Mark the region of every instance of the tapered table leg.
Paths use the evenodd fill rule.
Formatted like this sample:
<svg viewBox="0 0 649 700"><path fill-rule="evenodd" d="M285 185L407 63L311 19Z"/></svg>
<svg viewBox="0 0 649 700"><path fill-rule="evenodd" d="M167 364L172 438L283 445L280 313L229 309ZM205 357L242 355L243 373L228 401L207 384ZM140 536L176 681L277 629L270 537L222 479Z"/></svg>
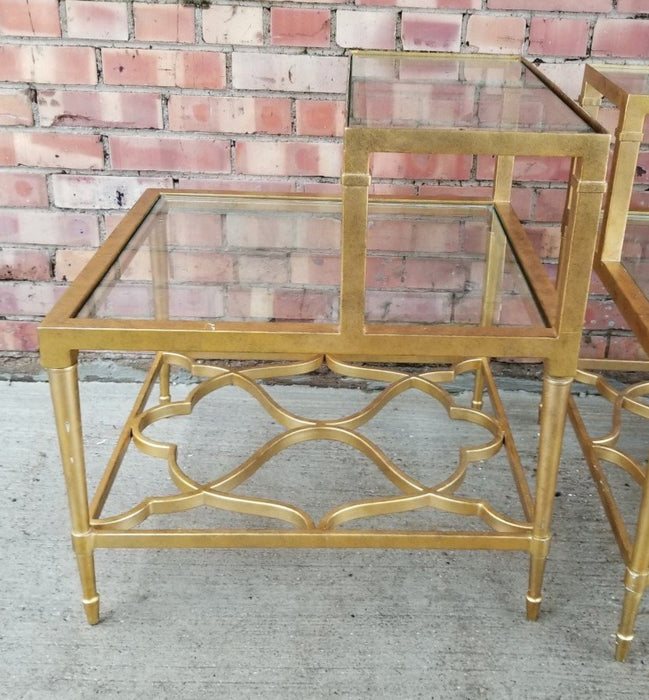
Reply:
<svg viewBox="0 0 649 700"><path fill-rule="evenodd" d="M63 469L66 483L71 522L72 539L80 575L84 610L89 623L96 624L99 620L99 598L96 588L94 562L94 553L90 528L86 476L82 432L77 368L76 364L65 368L48 370L51 391Z"/></svg>
<svg viewBox="0 0 649 700"><path fill-rule="evenodd" d="M530 620L537 619L540 609L542 585L546 560L548 555L551 536L550 526L556 489L556 484L572 378L557 378L546 375L544 379L536 485L535 507L530 560L529 585L527 596L527 615Z"/></svg>
<svg viewBox="0 0 649 700"><path fill-rule="evenodd" d="M633 638L636 618L644 591L649 585L649 477L645 476L645 480L632 552L625 574L625 593L621 618L616 637L616 659L622 661L626 658Z"/></svg>

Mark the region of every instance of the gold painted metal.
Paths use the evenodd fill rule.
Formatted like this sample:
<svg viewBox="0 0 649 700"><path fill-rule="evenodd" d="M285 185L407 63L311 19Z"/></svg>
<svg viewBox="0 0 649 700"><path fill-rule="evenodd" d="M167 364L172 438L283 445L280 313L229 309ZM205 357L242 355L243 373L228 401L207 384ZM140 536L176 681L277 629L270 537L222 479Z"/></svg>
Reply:
<svg viewBox="0 0 649 700"><path fill-rule="evenodd" d="M632 199L637 165L646 117L649 112L649 73L647 67L607 64L585 66L580 102L593 118L598 117L605 100L618 111L608 189L604 205L601 236L595 254L594 269L645 350L649 352L649 287L643 272L644 253L638 252L649 229L649 213L632 210ZM647 406L637 399L649 393L649 384L641 382L619 390L595 372L616 371L648 371L647 361L585 360L579 362L578 380L593 387L612 404L612 428L606 436L591 437L580 415L575 400L569 401L569 415L596 486L626 567L624 602L616 640L616 658L622 662L628 654L633 637L635 621L643 593L649 584L649 482L646 464L641 465L617 446L620 435L622 411L626 411L649 418ZM605 463L625 470L643 490L635 536L630 536L603 467Z"/></svg>
<svg viewBox="0 0 649 700"><path fill-rule="evenodd" d="M532 620L538 616L544 567L550 544L552 506L570 385L574 377L605 178L610 136L520 57L362 52L352 56L348 126L345 132L341 198L147 190L65 293L39 328L42 361L52 377L52 393L69 495L72 526L88 620L98 621L98 602L92 565L94 549L118 547L376 547L491 549L528 552L530 560L527 612ZM187 291L174 277L174 258L203 235L229 225L223 244L232 245L238 217L248 216L293 234L303 228L337 221L341 232L339 305L326 317L293 320L261 317L221 318L197 311L196 318L174 318L174 295ZM463 322L434 318L414 322L372 319L368 306L368 231L376 220L390 220L420 223L428 232L437 220L476 221L486 244L478 260L484 268L475 318ZM235 491L277 454L308 439L341 442L365 454L398 493L339 504L319 519L292 503ZM174 416L189 415L202 398L230 384L249 393L282 430L232 470L205 482L193 479L178 463L175 445L148 437L147 427ZM86 492L76 367L78 351L155 352L155 358L90 504ZM488 437L482 445L462 447L456 468L433 485L413 477L363 434L362 427L395 398L415 391L443 405L449 418L480 426ZM481 200L402 200L370 196L372 154L388 152L495 157L494 194ZM510 201L516 157L567 156L574 161L556 285L549 279ZM545 371L536 485L532 496L488 362L489 357L543 359ZM333 374L386 383L385 388L361 411L335 419L317 420L292 413L272 400L262 382L276 377L307 374L324 364ZM130 445L165 464L178 493L149 496L119 514L102 514ZM519 498L523 519L503 513L485 500L466 498L458 492L471 465L505 450ZM204 506L255 517L265 524L253 529L145 529L149 518ZM481 529L390 530L370 527L369 518L429 508L451 513L477 523ZM358 94L373 95L375 73L390 77L384 86L396 112L379 124L359 112ZM441 384L470 371L475 377L471 408L459 407ZM453 91L459 86L466 110L451 118L426 92L430 87ZM179 367L201 380L181 401L171 397L169 374ZM509 321L501 309L513 294L526 314L524 321ZM198 300L214 293L221 281L190 280ZM384 367L396 363L451 366L412 374ZM254 359L266 362L240 370L202 360ZM181 213L206 218L188 234L173 223ZM150 269L145 283L132 284L147 252ZM504 288L505 269L519 280L516 293ZM398 110L412 103L420 110L416 123ZM119 306L140 294L151 306ZM489 413L482 409L484 395L489 398Z"/></svg>

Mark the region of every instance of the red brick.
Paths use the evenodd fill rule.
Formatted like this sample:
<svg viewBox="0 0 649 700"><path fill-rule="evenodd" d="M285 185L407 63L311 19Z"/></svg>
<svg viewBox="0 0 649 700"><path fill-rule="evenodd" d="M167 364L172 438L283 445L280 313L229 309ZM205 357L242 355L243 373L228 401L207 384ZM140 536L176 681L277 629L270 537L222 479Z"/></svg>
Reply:
<svg viewBox="0 0 649 700"><path fill-rule="evenodd" d="M274 250L281 249L303 249L325 251L338 250L340 246L340 219L326 216L293 220L290 227L283 218L270 218L266 216L243 213L227 215L228 241L231 247L258 249L262 248Z"/></svg>
<svg viewBox="0 0 649 700"><path fill-rule="evenodd" d="M134 128L163 128L161 96L151 93L101 92L61 90L45 90L39 92L38 99L40 122L42 126L84 126Z"/></svg>
<svg viewBox="0 0 649 700"><path fill-rule="evenodd" d="M641 58L649 58L649 20L599 18L596 23L593 35L591 55L595 56Z"/></svg>
<svg viewBox="0 0 649 700"><path fill-rule="evenodd" d="M275 176L311 176L340 177L342 160L341 145L334 143L283 142L273 141L238 141L235 148L236 173Z"/></svg>
<svg viewBox="0 0 649 700"><path fill-rule="evenodd" d="M51 279L51 268L49 255L43 251L32 249L6 248L0 248L0 280L16 280L39 281L47 281Z"/></svg>
<svg viewBox="0 0 649 700"><path fill-rule="evenodd" d="M572 57L585 56L587 52L587 44L589 36L589 20L585 19L532 17L530 27L529 52L533 54L555 56L565 56Z"/></svg>
<svg viewBox="0 0 649 700"><path fill-rule="evenodd" d="M338 319L338 294L305 289L295 290L280 289L275 293L273 301L273 313L272 318L279 321L286 320L332 322Z"/></svg>
<svg viewBox="0 0 649 700"><path fill-rule="evenodd" d="M465 180L470 177L473 160L471 156L461 155L437 155L402 153L376 153L371 155L371 169L373 176L379 178L386 177L397 178L420 179L424 178L435 179Z"/></svg>
<svg viewBox="0 0 649 700"><path fill-rule="evenodd" d="M173 138L165 137L113 135L109 137L110 158L112 167L117 170L175 171L205 173L224 173L230 171L230 141L211 139Z"/></svg>
<svg viewBox="0 0 649 700"><path fill-rule="evenodd" d="M431 10L457 10L472 9L476 10L482 8L482 0L356 0L356 5L361 6L384 7L396 7L419 8Z"/></svg>
<svg viewBox="0 0 649 700"><path fill-rule="evenodd" d="M15 166L66 168L102 169L104 164L103 149L100 137L95 135L60 133L41 131L28 131L12 132L0 132L0 165Z"/></svg>
<svg viewBox="0 0 649 700"><path fill-rule="evenodd" d="M216 177L181 177L177 179L178 187L188 189L213 190L222 190L228 192L254 192L284 194L296 191L296 183L291 181L250 180L240 179L228 179Z"/></svg>
<svg viewBox="0 0 649 700"><path fill-rule="evenodd" d="M216 5L202 11L203 27L203 39L208 43L262 46L264 41L264 27L263 8L240 5Z"/></svg>
<svg viewBox="0 0 649 700"><path fill-rule="evenodd" d="M38 349L37 322L0 320L0 348L9 351L32 352Z"/></svg>
<svg viewBox="0 0 649 700"><path fill-rule="evenodd" d="M369 290L366 295L366 315L368 322L413 323L449 323L451 319L452 301L452 293L435 292L417 293L413 292L375 291Z"/></svg>
<svg viewBox="0 0 649 700"><path fill-rule="evenodd" d="M250 319L267 320L273 318L273 293L270 289L261 287L257 287L250 289L233 289L229 290L225 303L225 312L226 318L236 320L246 320Z"/></svg>
<svg viewBox="0 0 649 700"><path fill-rule="evenodd" d="M291 282L295 284L310 285L319 285L336 286L340 284L341 274L341 263L339 255L305 255L295 254L291 256Z"/></svg>
<svg viewBox="0 0 649 700"><path fill-rule="evenodd" d="M232 57L232 80L234 89L251 90L270 90L298 92L346 93L348 59L337 57L304 55L306 54L292 55L233 52Z"/></svg>
<svg viewBox="0 0 649 700"><path fill-rule="evenodd" d="M605 357L606 351L607 341L605 337L598 335L594 335L590 333L585 333L582 338L580 346L579 356L580 358L601 359Z"/></svg>
<svg viewBox="0 0 649 700"><path fill-rule="evenodd" d="M330 14L328 10L305 9L298 9L279 7L271 7L270 16L271 45L318 47L328 47L330 43Z"/></svg>
<svg viewBox="0 0 649 700"><path fill-rule="evenodd" d="M156 41L180 43L193 43L195 39L194 22L194 10L191 6L136 3L133 6L135 26L135 38L140 41Z"/></svg>
<svg viewBox="0 0 649 700"><path fill-rule="evenodd" d="M7 281L0 283L0 315L25 316L42 316L49 312L63 292L63 287L40 283Z"/></svg>
<svg viewBox="0 0 649 700"><path fill-rule="evenodd" d="M646 360L647 356L646 352L642 347L636 337L632 336L612 336L610 339L608 357L612 359Z"/></svg>
<svg viewBox="0 0 649 700"><path fill-rule="evenodd" d="M612 9L612 0L592 0L582 5L572 4L568 7L565 0L488 0L487 5L488 9L493 10L535 10L547 12L552 11L564 12L569 10L571 12L586 12L590 13L601 12L610 12Z"/></svg>
<svg viewBox="0 0 649 700"><path fill-rule="evenodd" d="M514 178L519 181L528 182L534 181L543 182L566 182L569 176L571 166L570 159L559 157L520 157L516 158L514 170ZM490 179L493 175L494 157L478 157L477 178L482 179Z"/></svg>
<svg viewBox="0 0 649 700"><path fill-rule="evenodd" d="M182 285L173 288L173 292L170 296L170 318L185 319L209 319L222 318L224 314L224 297L222 289L208 287L208 293L205 286Z"/></svg>
<svg viewBox="0 0 649 700"><path fill-rule="evenodd" d="M462 15L435 15L428 13L404 12L402 16L402 38L404 50L459 51L463 20Z"/></svg>
<svg viewBox="0 0 649 700"><path fill-rule="evenodd" d="M203 131L217 133L263 133L290 134L292 127L291 104L290 99L243 97L218 97L187 95L171 95L168 102L169 124L171 129L177 131Z"/></svg>
<svg viewBox="0 0 649 700"><path fill-rule="evenodd" d="M105 83L111 85L145 85L169 87L179 87L201 89L220 89L225 87L225 55L219 52L198 50L190 51L135 49L124 49L104 48L102 52Z"/></svg>
<svg viewBox="0 0 649 700"><path fill-rule="evenodd" d="M556 226L545 226L527 225L526 228L527 233L539 256L543 259L556 259L560 253L561 235L560 229Z"/></svg>
<svg viewBox="0 0 649 700"><path fill-rule="evenodd" d="M408 258L405 263L404 276L404 286L410 289L429 289L449 291L463 291L467 280L467 270L464 264L456 261L433 258Z"/></svg>
<svg viewBox="0 0 649 700"><path fill-rule="evenodd" d="M343 136L346 120L346 104L342 101L318 100L296 100L296 131L298 135L319 136Z"/></svg>
<svg viewBox="0 0 649 700"><path fill-rule="evenodd" d="M410 252L425 253L456 252L460 250L460 225L457 221L453 222L445 221L430 221L386 220L370 218L368 225L368 249L376 251L392 251L402 253Z"/></svg>
<svg viewBox="0 0 649 700"><path fill-rule="evenodd" d="M281 256L259 255L241 255L237 256L237 270L239 282L244 283L273 284L276 285L288 282L288 275L287 256L283 253Z"/></svg>
<svg viewBox="0 0 649 700"><path fill-rule="evenodd" d="M97 84L97 70L94 49L88 47L25 45L0 45L0 81L13 82L80 84Z"/></svg>
<svg viewBox="0 0 649 700"><path fill-rule="evenodd" d="M210 251L203 251L199 253L175 251L170 258L170 278L172 282L181 282L196 283L207 282L214 284L232 282L234 278L232 257L227 254Z"/></svg>
<svg viewBox="0 0 649 700"><path fill-rule="evenodd" d="M129 36L128 19L128 6L122 2L97 2L93 0L67 0L66 4L67 24L67 33L70 38L85 38L111 40L128 40Z"/></svg>
<svg viewBox="0 0 649 700"><path fill-rule="evenodd" d="M586 310L584 326L585 330L609 330L614 328L625 329L629 328L613 301L593 298L589 298Z"/></svg>
<svg viewBox="0 0 649 700"><path fill-rule="evenodd" d="M97 219L94 215L80 214L71 214L52 211L35 211L3 209L0 213L0 231L2 231L3 243L33 244L42 245L64 245L97 246L99 242L99 232Z"/></svg>
<svg viewBox="0 0 649 700"><path fill-rule="evenodd" d="M34 173L26 173L21 171L0 172L0 207L48 207L48 196L46 179L45 175Z"/></svg>
<svg viewBox="0 0 649 700"><path fill-rule="evenodd" d="M88 262L94 253L93 249L64 249L56 251L54 268L55 272L55 279L58 281L71 281L75 279L78 274Z"/></svg>
<svg viewBox="0 0 649 700"><path fill-rule="evenodd" d="M394 49L396 42L396 14L392 12L375 12L357 10L338 10L336 14L336 43L340 46L347 48L382 49Z"/></svg>
<svg viewBox="0 0 649 700"><path fill-rule="evenodd" d="M66 209L126 209L132 206L146 188L171 188L173 184L170 177L165 178L103 175L80 175L54 174L51 177L53 204L58 207Z"/></svg>
<svg viewBox="0 0 649 700"><path fill-rule="evenodd" d="M34 122L32 111L32 103L30 93L27 89L20 91L4 91L0 92L0 125L5 126L32 126Z"/></svg>
<svg viewBox="0 0 649 700"><path fill-rule="evenodd" d="M534 220L540 222L561 222L562 220L565 207L567 193L565 189L556 189L543 189L539 191L536 199L535 214Z"/></svg>
<svg viewBox="0 0 649 700"><path fill-rule="evenodd" d="M61 37L59 19L58 0L3 0L0 4L0 36L20 36Z"/></svg>
<svg viewBox="0 0 649 700"><path fill-rule="evenodd" d="M522 52L526 29L526 22L524 17L511 17L492 15L480 15L476 14L469 17L467 26L466 35L467 44L471 47L471 50L488 53L511 53L518 54Z"/></svg>

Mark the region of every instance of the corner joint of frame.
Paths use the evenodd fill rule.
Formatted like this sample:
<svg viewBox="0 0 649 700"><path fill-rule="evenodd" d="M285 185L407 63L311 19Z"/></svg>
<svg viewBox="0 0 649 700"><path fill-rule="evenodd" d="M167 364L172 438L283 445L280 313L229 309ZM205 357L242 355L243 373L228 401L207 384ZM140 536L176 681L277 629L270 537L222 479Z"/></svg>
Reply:
<svg viewBox="0 0 649 700"><path fill-rule="evenodd" d="M94 536L93 532L89 530L89 531L82 533L72 533L71 536L73 551L79 555L88 555L92 553L94 549Z"/></svg>
<svg viewBox="0 0 649 700"><path fill-rule="evenodd" d="M530 554L532 557L545 559L549 553L551 541L551 537L549 536L542 537L532 536L530 547Z"/></svg>

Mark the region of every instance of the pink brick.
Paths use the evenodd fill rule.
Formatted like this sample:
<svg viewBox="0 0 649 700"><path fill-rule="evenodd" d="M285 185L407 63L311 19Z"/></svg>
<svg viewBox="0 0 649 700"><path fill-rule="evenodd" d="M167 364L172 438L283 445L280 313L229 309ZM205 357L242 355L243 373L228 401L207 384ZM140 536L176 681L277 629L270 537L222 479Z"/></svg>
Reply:
<svg viewBox="0 0 649 700"><path fill-rule="evenodd" d="M159 189L164 188L172 188L172 178L135 177L102 175L95 176L82 175L52 174L51 179L53 204L59 208L70 209L125 209L130 208L147 188Z"/></svg>
<svg viewBox="0 0 649 700"><path fill-rule="evenodd" d="M0 92L0 126L32 126L34 122L32 111L32 104L30 94L28 90L23 90L18 92L8 91L4 91Z"/></svg>
<svg viewBox="0 0 649 700"><path fill-rule="evenodd" d="M267 320L273 318L273 292L267 288L263 288L241 289L235 288L228 291L225 303L225 312L226 318L234 320L246 320L250 319Z"/></svg>
<svg viewBox="0 0 649 700"><path fill-rule="evenodd" d="M179 188L217 191L236 192L250 192L284 194L290 193L296 191L296 183L291 181L276 181L253 179L249 180L243 179L232 179L220 177L199 177L193 176L183 177L181 176L177 178L177 185Z"/></svg>
<svg viewBox="0 0 649 700"><path fill-rule="evenodd" d="M0 206L5 207L48 207L48 197L46 175L26 173L22 171L15 171L0 172Z"/></svg>
<svg viewBox="0 0 649 700"><path fill-rule="evenodd" d="M356 0L356 5L360 6L383 7L395 7L418 8L433 10L437 9L446 10L474 10L482 8L482 0Z"/></svg>
<svg viewBox="0 0 649 700"><path fill-rule="evenodd" d="M259 7L236 5L216 5L202 11L203 23L203 39L208 43L259 46L263 45L264 35L264 26L263 9Z"/></svg>
<svg viewBox="0 0 649 700"><path fill-rule="evenodd" d="M402 38L404 50L459 51L463 20L461 15L435 15L428 13L404 12L402 16Z"/></svg>
<svg viewBox="0 0 649 700"><path fill-rule="evenodd" d="M613 301L590 298L587 304L584 327L587 330L609 330L613 328L628 329L628 326Z"/></svg>
<svg viewBox="0 0 649 700"><path fill-rule="evenodd" d="M566 189L541 189L537 195L534 220L541 222L561 222L563 217L566 201Z"/></svg>
<svg viewBox="0 0 649 700"><path fill-rule="evenodd" d="M607 342L605 337L588 333L583 336L580 346L579 357L581 358L600 359L605 358Z"/></svg>
<svg viewBox="0 0 649 700"><path fill-rule="evenodd" d="M572 4L568 7L566 0L488 0L487 7L491 10L536 10L546 12L554 11L561 12L586 12L590 13L601 12L610 12L612 9L612 0L591 0L587 3L581 4Z"/></svg>
<svg viewBox="0 0 649 700"><path fill-rule="evenodd" d="M550 18L532 17L530 28L529 52L533 54L555 56L577 57L586 55L589 32L589 21L585 19L557 18Z"/></svg>
<svg viewBox="0 0 649 700"><path fill-rule="evenodd" d="M175 131L204 131L216 133L263 133L290 134L292 129L291 101L289 99L242 97L218 97L187 95L171 95L168 102L169 122L170 128Z"/></svg>
<svg viewBox="0 0 649 700"><path fill-rule="evenodd" d="M599 18L596 23L593 35L591 56L642 58L649 58L649 20L633 19L619 19Z"/></svg>
<svg viewBox="0 0 649 700"><path fill-rule="evenodd" d="M274 250L281 249L307 249L311 251L323 251L338 250L340 246L340 219L325 216L300 219L294 219L290 225L284 219L252 214L241 213L227 215L226 220L227 239L231 247L258 249L265 248Z"/></svg>
<svg viewBox="0 0 649 700"><path fill-rule="evenodd" d="M180 43L193 43L195 38L194 25L194 7L177 4L168 5L158 4L146 4L136 2L133 7L135 24L135 38L140 41L158 41Z"/></svg>
<svg viewBox="0 0 649 700"><path fill-rule="evenodd" d="M81 126L139 128L155 128L159 129L163 128L161 98L158 94L144 93L73 91L64 90L45 90L39 92L38 99L40 122L42 126Z"/></svg>
<svg viewBox="0 0 649 700"><path fill-rule="evenodd" d="M638 341L636 337L624 336L611 336L610 341L608 355L609 358L614 359L647 360L647 355Z"/></svg>
<svg viewBox="0 0 649 700"><path fill-rule="evenodd" d="M37 322L19 321L6 321L2 320L0 323L0 348L9 351L32 352L38 349Z"/></svg>
<svg viewBox="0 0 649 700"><path fill-rule="evenodd" d="M15 82L82 84L97 84L97 70L94 51L91 47L24 45L0 45L0 81Z"/></svg>
<svg viewBox="0 0 649 700"><path fill-rule="evenodd" d="M339 177L341 172L342 158L341 145L333 143L322 143L262 141L238 141L235 148L236 173L275 176L308 176Z"/></svg>
<svg viewBox="0 0 649 700"><path fill-rule="evenodd" d="M646 13L649 11L646 0L617 0L617 11L620 13L629 13L633 12L642 13Z"/></svg>
<svg viewBox="0 0 649 700"><path fill-rule="evenodd" d="M344 101L314 100L296 100L296 131L298 135L319 136L342 136L346 121L346 107Z"/></svg>
<svg viewBox="0 0 649 700"><path fill-rule="evenodd" d="M414 293L387 291L375 291L369 290L366 296L366 318L370 322L409 323L447 323L451 321L452 299L452 294L443 292Z"/></svg>
<svg viewBox="0 0 649 700"><path fill-rule="evenodd" d="M113 85L145 85L169 87L179 87L201 89L220 89L225 87L225 55L219 52L209 51L184 51L137 49L120 49L104 48L102 52L105 83Z"/></svg>
<svg viewBox="0 0 649 700"><path fill-rule="evenodd" d="M55 262L55 279L58 281L68 282L74 280L78 274L89 261L95 250L83 249L64 249L56 251Z"/></svg>
<svg viewBox="0 0 649 700"><path fill-rule="evenodd" d="M4 243L48 245L64 245L97 246L99 242L99 232L97 219L94 215L78 214L72 214L57 212L2 209L0 213L0 229Z"/></svg>
<svg viewBox="0 0 649 700"><path fill-rule="evenodd" d="M328 47L330 43L330 14L328 10L300 9L277 7L271 7L270 23L271 45L318 47Z"/></svg>
<svg viewBox="0 0 649 700"><path fill-rule="evenodd" d="M237 257L237 269L239 282L244 283L273 284L282 284L288 282L288 275L287 258L285 254L278 257L273 257L269 255L241 255Z"/></svg>
<svg viewBox="0 0 649 700"><path fill-rule="evenodd" d="M110 158L112 167L117 170L176 171L206 173L224 173L230 171L230 146L229 141L213 139L203 139L113 135L109 137Z"/></svg>
<svg viewBox="0 0 649 700"><path fill-rule="evenodd" d="M95 135L60 133L32 131L23 131L19 132L0 132L0 165L12 166L21 165L32 167L41 167L99 169L103 168L103 148L100 137Z"/></svg>
<svg viewBox="0 0 649 700"><path fill-rule="evenodd" d="M526 182L534 181L545 182L566 182L569 176L571 165L569 158L553 157L516 157L514 172L514 179ZM493 175L494 158L485 156L478 158L477 177L481 179L490 179Z"/></svg>
<svg viewBox="0 0 649 700"><path fill-rule="evenodd" d="M341 261L339 256L313 255L303 255L295 254L291 256L291 281L295 284L312 285L320 285L336 286L340 284L341 272L340 266Z"/></svg>
<svg viewBox="0 0 649 700"><path fill-rule="evenodd" d="M348 59L344 58L324 56L271 54L259 53L258 54L234 52L232 56L232 79L234 88L246 90L270 90L298 92L344 93L346 89Z"/></svg>
<svg viewBox="0 0 649 700"><path fill-rule="evenodd" d="M273 298L273 318L278 321L287 320L330 322L337 320L338 316L338 299L337 294L305 289L297 290L279 289Z"/></svg>
<svg viewBox="0 0 649 700"><path fill-rule="evenodd" d="M75 38L85 38L111 40L128 40L129 36L128 19L128 9L126 4L122 2L98 2L94 0L67 0L66 4L68 36Z"/></svg>
<svg viewBox="0 0 649 700"><path fill-rule="evenodd" d="M460 237L459 224L455 222L439 221L378 220L370 219L368 226L368 249L378 251L391 251L401 253L411 252L424 253L457 252L460 248Z"/></svg>
<svg viewBox="0 0 649 700"><path fill-rule="evenodd" d="M413 179L418 178L464 180L470 177L473 160L471 156L461 155L444 155L438 156L425 154L397 153L376 153L371 155L371 170L374 177L408 178Z"/></svg>
<svg viewBox="0 0 649 700"><path fill-rule="evenodd" d="M451 260L418 258L409 258L405 261L404 276L404 286L410 289L429 289L451 291L463 291L467 280L467 271L465 265Z"/></svg>
<svg viewBox="0 0 649 700"><path fill-rule="evenodd" d="M557 227L528 225L526 229L528 236L539 256L543 259L554 259L558 257L560 251L561 237L560 231Z"/></svg>
<svg viewBox="0 0 649 700"><path fill-rule="evenodd" d="M394 49L396 40L396 14L391 12L368 12L357 10L338 10L336 14L336 43L340 46L347 48L382 49Z"/></svg>
<svg viewBox="0 0 649 700"><path fill-rule="evenodd" d="M41 316L49 312L63 292L63 287L48 284L17 281L19 282L5 282L0 285L0 315Z"/></svg>
<svg viewBox="0 0 649 700"><path fill-rule="evenodd" d="M469 16L466 33L466 40L471 50L488 53L511 53L518 54L522 51L526 28L526 20L522 17L510 17L491 15L482 15L477 14Z"/></svg>
<svg viewBox="0 0 649 700"><path fill-rule="evenodd" d="M3 0L0 4L0 36L25 36L60 37L61 33L59 21L58 0Z"/></svg>
<svg viewBox="0 0 649 700"><path fill-rule="evenodd" d="M0 280L16 280L39 281L47 281L51 279L51 268L49 256L46 252L33 249L5 248L0 248Z"/></svg>

